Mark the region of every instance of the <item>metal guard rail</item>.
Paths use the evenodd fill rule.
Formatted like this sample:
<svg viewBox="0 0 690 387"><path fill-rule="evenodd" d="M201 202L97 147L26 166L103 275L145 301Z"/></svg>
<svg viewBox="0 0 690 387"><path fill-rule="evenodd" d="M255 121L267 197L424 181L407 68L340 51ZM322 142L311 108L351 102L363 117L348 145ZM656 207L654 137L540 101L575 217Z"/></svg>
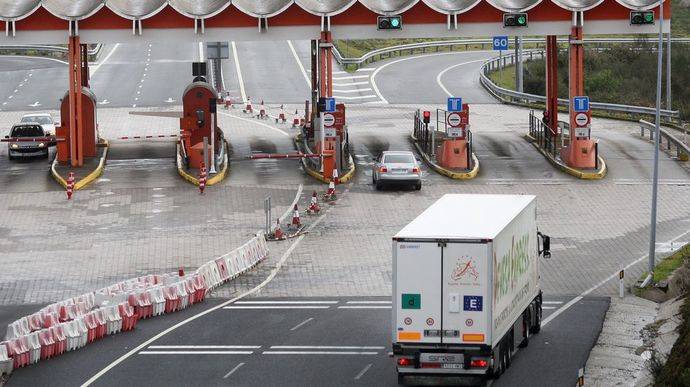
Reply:
<svg viewBox="0 0 690 387"><path fill-rule="evenodd" d="M500 67L502 68L514 63L515 59L515 54L510 54L500 58L494 58L486 61L482 66L480 73L480 82L489 92L497 98L509 102L527 102L525 103L537 102L546 103L546 97L502 88L491 81L488 76L489 72ZM652 115L656 114L656 108L647 107L597 102L590 102L591 109L611 112L615 112L631 114L639 114ZM671 110L661 109L661 116L669 121L680 121L680 112L677 110ZM523 52L523 62L527 56L532 58L535 52L543 56L543 51L536 51L531 51ZM559 106L568 106L570 102L566 99L558 99Z"/></svg>
<svg viewBox="0 0 690 387"><path fill-rule="evenodd" d="M354 65L358 66L367 63L377 56L390 55L395 52L401 52L406 50L410 50L431 48L450 47L464 45L478 44L487 45L492 43L492 38L480 38L476 39L463 39L439 41L432 41L392 46L371 51L358 58L345 58L334 46L333 53L336 60L340 65ZM630 43L648 40L633 38L591 38L585 39L585 43L591 44ZM523 44L528 43L543 43L546 41L542 38L522 38ZM690 38L672 38L672 42L679 43L690 43ZM568 38L559 38L558 43L568 43ZM649 42L654 42L650 39Z"/></svg>
<svg viewBox="0 0 690 387"><path fill-rule="evenodd" d="M60 46L40 45L0 45L0 50L23 50L27 51L32 50L39 50L56 52L63 53L67 53L69 48ZM93 49L88 51L89 56L94 55L99 53L103 46L100 42Z"/></svg>
<svg viewBox="0 0 690 387"><path fill-rule="evenodd" d="M684 153L685 156L690 156L690 147L683 142L668 131L662 127L660 129L660 145L663 146L663 142L662 139L666 138L666 150L670 152L673 145L676 149L676 155L678 158L682 158ZM649 140L654 141L654 134L656 130L656 124L643 120L639 120L641 137L645 137L645 131L649 131Z"/></svg>

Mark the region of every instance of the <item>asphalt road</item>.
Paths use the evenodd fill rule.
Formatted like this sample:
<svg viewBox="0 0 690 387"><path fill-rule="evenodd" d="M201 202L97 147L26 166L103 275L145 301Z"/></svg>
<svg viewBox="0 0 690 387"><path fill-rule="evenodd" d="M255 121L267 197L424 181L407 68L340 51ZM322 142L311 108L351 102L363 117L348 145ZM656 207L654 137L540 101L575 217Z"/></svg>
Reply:
<svg viewBox="0 0 690 387"><path fill-rule="evenodd" d="M107 385L140 384L143 379L151 386L179 385L237 385L298 386L323 384L326 372L330 385L397 385L394 364L390 357L390 299L383 297L369 298L352 297L348 298L287 298L275 299L251 298L231 304L186 323L170 333L148 344L97 380L93 385ZM609 299L601 298L585 298L544 328L540 334L532 337L529 347L518 352L511 369L492 385L566 385L574 382L577 369L584 364L600 330ZM166 327L216 305L219 301L210 301L205 306L192 308L178 314L141 322L136 332L120 335L117 339L107 338L78 352L70 353L35 367L19 370L13 374L8 386L39 385L77 385L83 383L111 361ZM570 298L546 298L545 318ZM439 382L435 379L421 378L410 382ZM535 367L547 362L552 366Z"/></svg>

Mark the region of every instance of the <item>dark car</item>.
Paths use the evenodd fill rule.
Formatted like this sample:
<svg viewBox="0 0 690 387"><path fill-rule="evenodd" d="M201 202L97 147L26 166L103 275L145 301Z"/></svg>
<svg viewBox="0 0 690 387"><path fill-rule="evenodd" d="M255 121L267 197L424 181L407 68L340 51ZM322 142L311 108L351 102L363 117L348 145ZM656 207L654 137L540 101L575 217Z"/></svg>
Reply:
<svg viewBox="0 0 690 387"><path fill-rule="evenodd" d="M21 158L38 156L49 157L49 148L51 143L44 141L10 141L8 144L8 151L9 159L13 160L17 158ZM6 139L27 139L36 138L40 139L48 136L41 125L37 123L21 123L13 126L8 136L5 136Z"/></svg>

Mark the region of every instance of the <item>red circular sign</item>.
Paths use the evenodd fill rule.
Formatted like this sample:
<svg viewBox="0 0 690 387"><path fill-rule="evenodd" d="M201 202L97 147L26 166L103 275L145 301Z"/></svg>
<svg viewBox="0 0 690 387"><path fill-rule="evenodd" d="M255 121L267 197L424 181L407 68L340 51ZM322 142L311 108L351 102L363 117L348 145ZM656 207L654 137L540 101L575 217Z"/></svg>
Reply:
<svg viewBox="0 0 690 387"><path fill-rule="evenodd" d="M458 127L460 126L462 121L461 118L460 114L456 113L452 113L448 115L447 120L448 125L452 127Z"/></svg>
<svg viewBox="0 0 690 387"><path fill-rule="evenodd" d="M429 326L432 326L434 324L434 320L433 318L429 318L426 320L426 324Z"/></svg>

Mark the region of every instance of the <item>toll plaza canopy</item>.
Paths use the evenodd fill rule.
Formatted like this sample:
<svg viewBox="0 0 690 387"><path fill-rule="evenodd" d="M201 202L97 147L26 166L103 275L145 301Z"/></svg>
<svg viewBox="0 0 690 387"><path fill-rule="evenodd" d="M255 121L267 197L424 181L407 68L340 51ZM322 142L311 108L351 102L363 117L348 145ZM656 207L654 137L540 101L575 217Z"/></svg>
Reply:
<svg viewBox="0 0 690 387"><path fill-rule="evenodd" d="M202 41L284 39L314 39L325 26L331 30L335 38L409 37L441 37L511 35L569 35L574 11L582 11L584 16L584 30L586 34L652 33L658 31L658 25L630 25L630 10L658 10L659 0L0 0L0 22L4 24L6 33L0 39L0 44L65 43L70 30L78 33L84 41L98 42L159 41ZM394 31L377 31L377 16L399 14L403 16L403 29ZM528 12L529 21L528 27L508 28L503 26L503 12ZM670 2L666 0L664 13L668 20L670 13Z"/></svg>

